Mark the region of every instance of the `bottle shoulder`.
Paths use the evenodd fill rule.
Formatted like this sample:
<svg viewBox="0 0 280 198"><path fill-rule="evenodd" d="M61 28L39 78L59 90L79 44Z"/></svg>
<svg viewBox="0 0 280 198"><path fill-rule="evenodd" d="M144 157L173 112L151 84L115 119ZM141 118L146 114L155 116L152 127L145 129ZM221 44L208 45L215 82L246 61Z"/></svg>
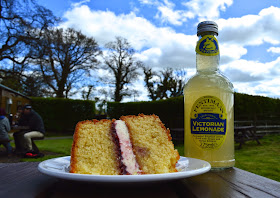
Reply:
<svg viewBox="0 0 280 198"><path fill-rule="evenodd" d="M234 90L233 84L230 82L228 78L221 73L219 72L216 72L212 73L208 73L202 74L204 73L198 73L189 79L184 88L185 89L201 89L205 88L206 89L211 88L220 89L224 89L228 91L233 92Z"/></svg>

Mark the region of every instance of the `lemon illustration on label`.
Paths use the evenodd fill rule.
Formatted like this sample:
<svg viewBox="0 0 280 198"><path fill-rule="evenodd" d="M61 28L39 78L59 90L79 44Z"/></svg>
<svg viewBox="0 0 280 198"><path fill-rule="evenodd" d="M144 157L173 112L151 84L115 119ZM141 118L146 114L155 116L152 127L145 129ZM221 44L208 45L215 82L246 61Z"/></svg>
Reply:
<svg viewBox="0 0 280 198"><path fill-rule="evenodd" d="M227 116L226 109L223 103L219 98L212 96L203 96L196 100L192 107L191 111L190 120L191 134L194 141L198 147L204 150L215 150L221 147L224 142L226 137L227 121Z"/></svg>
<svg viewBox="0 0 280 198"><path fill-rule="evenodd" d="M197 45L196 48L196 52L199 54L209 56L214 56L219 55L219 47L217 39L212 35L205 35L199 40Z"/></svg>

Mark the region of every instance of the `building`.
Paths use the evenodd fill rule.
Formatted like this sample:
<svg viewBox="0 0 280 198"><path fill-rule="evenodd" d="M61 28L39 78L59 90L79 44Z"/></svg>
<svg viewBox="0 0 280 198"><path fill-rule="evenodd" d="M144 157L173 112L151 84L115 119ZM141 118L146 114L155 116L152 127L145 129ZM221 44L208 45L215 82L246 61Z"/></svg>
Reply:
<svg viewBox="0 0 280 198"><path fill-rule="evenodd" d="M26 104L30 104L32 99L12 89L1 84L0 85L0 107L5 109L7 114L10 114L15 115L17 111L17 107L21 105L23 106Z"/></svg>

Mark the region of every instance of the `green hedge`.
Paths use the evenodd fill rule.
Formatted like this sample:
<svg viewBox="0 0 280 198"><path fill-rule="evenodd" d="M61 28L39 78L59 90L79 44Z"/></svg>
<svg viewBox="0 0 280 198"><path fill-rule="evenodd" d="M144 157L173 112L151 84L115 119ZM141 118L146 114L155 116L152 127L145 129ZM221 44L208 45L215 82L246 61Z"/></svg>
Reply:
<svg viewBox="0 0 280 198"><path fill-rule="evenodd" d="M235 115L235 120L255 120L270 119L273 117L279 117L280 111L279 113L280 107L280 100L272 98L260 96L254 96L245 94L235 93L235 102L234 100L235 106L234 105Z"/></svg>
<svg viewBox="0 0 280 198"><path fill-rule="evenodd" d="M37 111L42 117L47 131L57 131L62 132L73 131L77 122L83 120L97 118L95 114L95 103L92 101L78 100L54 98L32 98L32 105L35 111ZM139 102L131 102L125 103L109 102L107 105L107 112L109 117L118 119L121 115L138 115L139 113L150 114L157 114L167 127L172 128L184 128L184 97L181 96L164 100ZM279 119L280 100L261 96L253 96L245 94L235 93L234 99L235 107L234 105L235 116L235 120L244 120L265 119L274 117Z"/></svg>
<svg viewBox="0 0 280 198"><path fill-rule="evenodd" d="M93 119L95 115L95 102L86 100L77 100L57 98L32 98L32 106L34 110L40 114L43 119L45 126L46 130L48 131L65 132L74 131L76 123L82 120Z"/></svg>
<svg viewBox="0 0 280 198"><path fill-rule="evenodd" d="M156 101L136 102L121 103L113 102L108 103L107 111L109 118L118 118L123 115L136 115L140 113L149 114L154 114L158 115L168 128L184 128L184 96L179 97ZM278 117L280 108L280 100L278 99L271 98L259 96L254 96L245 94L235 93L234 96L234 108L235 120L246 120L263 119L267 119L271 117Z"/></svg>
<svg viewBox="0 0 280 198"><path fill-rule="evenodd" d="M183 111L184 113L183 104L183 96L172 98L165 100L152 101L138 102L130 102L126 103L110 102L107 105L107 112L109 117L118 119L120 116L125 115L138 115L139 113L150 114L154 114L158 115L163 122L164 122L167 127L172 128L179 128L183 127Z"/></svg>

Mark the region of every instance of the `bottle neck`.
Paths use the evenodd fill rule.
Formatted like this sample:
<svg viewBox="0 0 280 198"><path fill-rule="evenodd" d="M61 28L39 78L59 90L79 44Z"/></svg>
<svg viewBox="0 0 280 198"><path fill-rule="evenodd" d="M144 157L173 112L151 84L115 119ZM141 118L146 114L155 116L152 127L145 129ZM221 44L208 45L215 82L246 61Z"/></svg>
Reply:
<svg viewBox="0 0 280 198"><path fill-rule="evenodd" d="M212 38L215 37L216 39L216 33L212 32L204 32L203 34L199 35L199 39L197 43L196 54L196 68L198 73L209 73L218 72L219 70L219 64L220 58L219 51L218 42L214 42L216 41ZM198 53L198 49L200 52L203 51L208 53L211 52L211 53L215 51L216 53L210 55L205 55L205 53ZM198 48L199 46L200 50ZM209 39L208 37L209 35Z"/></svg>
<svg viewBox="0 0 280 198"><path fill-rule="evenodd" d="M218 72L219 70L219 55L215 56L206 56L198 54L196 54L196 66L197 72L206 72L206 73L210 72L210 73L214 72Z"/></svg>

